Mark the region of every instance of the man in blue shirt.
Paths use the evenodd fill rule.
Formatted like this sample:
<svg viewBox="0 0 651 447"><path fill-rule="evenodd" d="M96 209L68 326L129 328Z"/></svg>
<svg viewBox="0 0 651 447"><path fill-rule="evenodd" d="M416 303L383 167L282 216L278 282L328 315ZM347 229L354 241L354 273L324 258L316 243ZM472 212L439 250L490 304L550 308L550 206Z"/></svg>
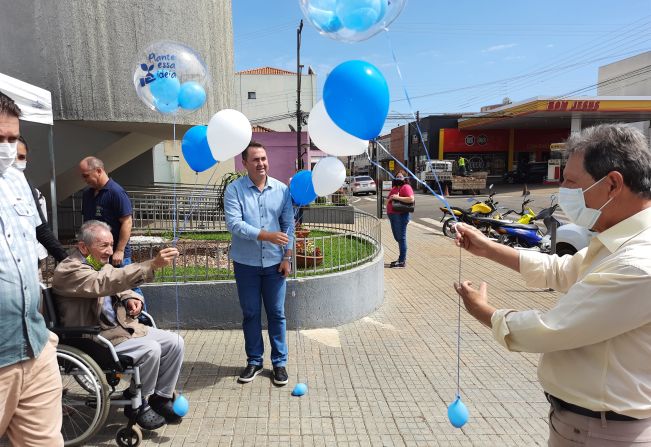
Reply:
<svg viewBox="0 0 651 447"><path fill-rule="evenodd" d="M89 187L84 190L82 200L82 212L84 221L97 220L107 223L111 228L114 242L113 253L111 260L111 264L117 267L131 263L131 249L129 242L132 226L132 207L131 202L125 190L116 182L109 178L104 168L104 163L97 158L91 156L83 159L79 164L79 169L82 177Z"/></svg>
<svg viewBox="0 0 651 447"><path fill-rule="evenodd" d="M265 149L261 144L252 141L242 154L242 162L249 174L229 184L225 192L224 206L227 226L233 237L230 254L233 264L239 299L243 314L243 327L247 365L237 379L242 383L249 383L262 371L264 348L261 324L261 303L264 303L268 324L274 385L284 386L288 381L286 366L287 359L286 324L284 309L287 276L291 271L291 263L293 239L293 211L289 188L281 182L267 175L269 165Z"/></svg>
<svg viewBox="0 0 651 447"><path fill-rule="evenodd" d="M43 318L38 310L41 294L37 272L36 229L41 223L31 191L22 172L12 166L15 160L19 135L19 117L22 113L12 99L0 92L0 433L0 437L7 435L11 445L48 446L64 446L61 433L62 417L62 383L56 356L57 337L48 331Z"/></svg>

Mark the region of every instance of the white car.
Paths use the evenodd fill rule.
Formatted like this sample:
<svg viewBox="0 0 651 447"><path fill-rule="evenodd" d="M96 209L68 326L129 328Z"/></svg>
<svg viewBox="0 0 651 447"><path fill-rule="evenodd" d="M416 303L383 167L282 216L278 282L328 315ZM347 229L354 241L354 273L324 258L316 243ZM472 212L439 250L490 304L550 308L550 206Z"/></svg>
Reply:
<svg viewBox="0 0 651 447"><path fill-rule="evenodd" d="M568 223L558 227L556 231L556 254L560 256L568 254L572 255L584 248L587 247L591 240L597 233L572 223Z"/></svg>
<svg viewBox="0 0 651 447"><path fill-rule="evenodd" d="M363 194L376 194L376 185L373 179L369 176L354 176L346 179L346 183L345 187L348 192L352 193L352 195Z"/></svg>

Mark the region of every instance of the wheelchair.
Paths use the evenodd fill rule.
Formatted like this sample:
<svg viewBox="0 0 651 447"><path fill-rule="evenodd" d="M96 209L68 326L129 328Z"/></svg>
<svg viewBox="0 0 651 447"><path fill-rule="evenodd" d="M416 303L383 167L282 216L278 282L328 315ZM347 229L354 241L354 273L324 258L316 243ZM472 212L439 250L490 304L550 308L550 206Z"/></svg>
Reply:
<svg viewBox="0 0 651 447"><path fill-rule="evenodd" d="M62 405L63 420L62 431L65 446L79 446L88 442L105 425L111 405L120 406L130 405L135 409L139 408L143 400L140 377L139 367L132 364L132 359L126 356L118 355L110 342L100 335L100 327L63 327L59 325L55 301L50 288L43 288L43 312L48 329L58 336L57 358L63 384ZM141 443L143 437L141 429L136 423L138 411L133 411L126 424L117 431L115 439L118 445L136 447ZM136 391L131 399L124 398L121 391L116 394L116 389L124 376L130 376L132 386ZM156 328L153 317L143 312L145 323Z"/></svg>

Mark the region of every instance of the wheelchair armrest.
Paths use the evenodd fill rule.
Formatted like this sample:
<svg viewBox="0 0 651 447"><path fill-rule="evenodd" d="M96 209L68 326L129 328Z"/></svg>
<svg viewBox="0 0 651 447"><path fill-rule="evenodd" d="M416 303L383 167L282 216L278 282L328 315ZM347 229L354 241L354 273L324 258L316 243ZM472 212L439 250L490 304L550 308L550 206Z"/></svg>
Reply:
<svg viewBox="0 0 651 447"><path fill-rule="evenodd" d="M141 323L151 327L157 328L154 318L151 315L144 311L141 311L140 316L139 318L138 318Z"/></svg>
<svg viewBox="0 0 651 447"><path fill-rule="evenodd" d="M55 327L51 329L54 333L61 336L74 337L80 337L84 335L97 335L101 332L101 328L98 326L81 326L77 327Z"/></svg>

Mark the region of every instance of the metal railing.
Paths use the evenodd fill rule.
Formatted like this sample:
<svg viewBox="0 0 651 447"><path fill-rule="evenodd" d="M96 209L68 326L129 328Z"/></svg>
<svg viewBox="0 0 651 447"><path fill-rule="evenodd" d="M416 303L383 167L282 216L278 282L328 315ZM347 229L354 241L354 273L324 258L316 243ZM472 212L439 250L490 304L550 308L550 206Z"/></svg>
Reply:
<svg viewBox="0 0 651 447"><path fill-rule="evenodd" d="M373 259L379 254L381 247L381 222L376 217L351 207L331 206L303 208L304 223L299 228L310 231L309 235L295 238L293 248L295 255L293 259L292 277L303 277L336 272L351 269ZM175 268L168 267L156 272L155 282L175 282L229 280L234 279L232 261L229 257L230 237L226 232L220 240L193 240L181 238L177 244L180 254L176 261ZM133 263L151 259L161 249L171 244L171 237L161 242L131 243ZM53 259L49 258L42 268L43 280L49 284L55 267ZM205 225L208 220L191 219L195 228L200 221ZM310 253L310 247L319 248L320 254ZM194 237L199 237L196 230L192 230ZM226 228L222 220L221 227Z"/></svg>

